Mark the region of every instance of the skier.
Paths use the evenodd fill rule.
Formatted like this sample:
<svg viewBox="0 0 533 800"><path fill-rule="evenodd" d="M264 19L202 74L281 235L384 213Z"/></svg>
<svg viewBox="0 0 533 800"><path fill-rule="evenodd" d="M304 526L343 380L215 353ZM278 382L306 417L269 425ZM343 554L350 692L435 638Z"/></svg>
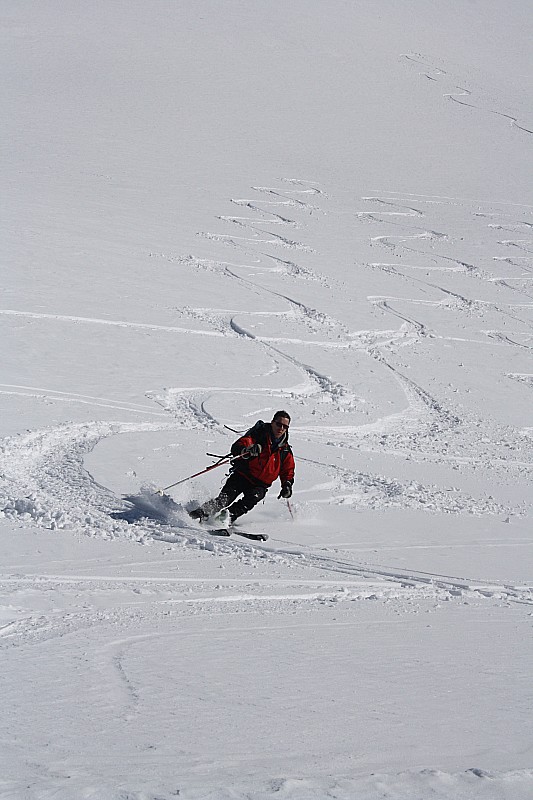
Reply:
<svg viewBox="0 0 533 800"><path fill-rule="evenodd" d="M237 518L247 513L264 498L272 483L279 477L281 482L281 490L277 499L287 499L291 497L295 466L292 450L288 442L288 433L291 417L285 410L275 412L271 423L266 423L260 420L231 446L231 456L240 456L232 465L229 477L217 497L208 501L198 508L189 513L191 517L201 522L213 515L216 522L222 526L233 523ZM241 495L240 500L235 499Z"/></svg>

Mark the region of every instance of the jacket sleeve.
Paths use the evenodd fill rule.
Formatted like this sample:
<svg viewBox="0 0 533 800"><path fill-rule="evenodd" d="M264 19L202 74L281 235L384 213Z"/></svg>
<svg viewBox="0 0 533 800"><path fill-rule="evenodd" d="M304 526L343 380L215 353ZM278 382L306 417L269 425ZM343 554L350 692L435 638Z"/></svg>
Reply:
<svg viewBox="0 0 533 800"><path fill-rule="evenodd" d="M291 486L294 481L295 467L295 463L292 451L289 452L284 459L280 473L280 480L282 484L286 482L290 482Z"/></svg>
<svg viewBox="0 0 533 800"><path fill-rule="evenodd" d="M231 447L231 454L234 456L240 455L243 448L250 446L254 444L254 440L249 436L243 436L233 443Z"/></svg>

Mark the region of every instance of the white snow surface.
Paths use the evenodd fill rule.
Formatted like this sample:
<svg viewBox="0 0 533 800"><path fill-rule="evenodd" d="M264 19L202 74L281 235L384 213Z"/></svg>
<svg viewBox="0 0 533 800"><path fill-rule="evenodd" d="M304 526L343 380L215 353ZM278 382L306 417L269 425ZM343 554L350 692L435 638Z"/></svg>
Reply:
<svg viewBox="0 0 533 800"><path fill-rule="evenodd" d="M532 14L527 0L378 0L253 0L127 0L3 0L0 9L3 198L0 407L0 800L379 800L529 800L533 795L533 195ZM269 533L268 542L211 537L186 512L218 491L226 474L223 467L168 490L168 501L155 491L205 468L244 430L279 409L289 410L297 474L291 506L277 499L279 483L241 523L243 531Z"/></svg>

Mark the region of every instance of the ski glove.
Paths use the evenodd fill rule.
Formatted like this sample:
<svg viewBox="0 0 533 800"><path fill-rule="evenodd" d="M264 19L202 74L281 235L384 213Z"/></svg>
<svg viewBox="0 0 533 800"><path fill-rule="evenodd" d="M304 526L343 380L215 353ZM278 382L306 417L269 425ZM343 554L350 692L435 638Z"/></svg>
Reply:
<svg viewBox="0 0 533 800"><path fill-rule="evenodd" d="M278 499L289 499L292 495L292 484L289 482L283 482L281 490L279 496L278 494Z"/></svg>
<svg viewBox="0 0 533 800"><path fill-rule="evenodd" d="M255 443L255 444L245 447L241 450L241 457L245 460L252 458L258 457L261 453L262 449L260 443Z"/></svg>

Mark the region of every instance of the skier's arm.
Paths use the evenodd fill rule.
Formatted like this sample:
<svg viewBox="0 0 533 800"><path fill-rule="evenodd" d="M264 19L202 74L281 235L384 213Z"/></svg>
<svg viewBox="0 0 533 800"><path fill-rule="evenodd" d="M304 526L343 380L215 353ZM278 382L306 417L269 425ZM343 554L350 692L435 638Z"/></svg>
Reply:
<svg viewBox="0 0 533 800"><path fill-rule="evenodd" d="M231 452L232 456L237 456L241 455L243 449L251 446L255 444L254 440L248 436L243 436L233 443L231 447Z"/></svg>
<svg viewBox="0 0 533 800"><path fill-rule="evenodd" d="M294 481L295 467L295 463L294 458L292 452L290 452L285 456L280 472L280 479L282 486L286 483L290 483L291 487Z"/></svg>

